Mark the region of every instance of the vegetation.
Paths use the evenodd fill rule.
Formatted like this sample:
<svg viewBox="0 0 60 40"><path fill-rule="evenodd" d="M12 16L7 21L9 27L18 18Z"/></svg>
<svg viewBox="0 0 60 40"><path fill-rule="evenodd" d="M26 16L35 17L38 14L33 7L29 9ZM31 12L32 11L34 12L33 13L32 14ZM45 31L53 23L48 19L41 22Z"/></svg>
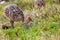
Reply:
<svg viewBox="0 0 60 40"><path fill-rule="evenodd" d="M34 0L22 0L24 1L16 2L9 2L2 4L0 4L0 40L60 40L60 4L53 3L53 0L46 0L46 6L45 7L41 7L41 9L40 10L33 7L35 6L33 6ZM13 30L12 28L3 30L1 27L1 24L8 23L10 22L9 21L4 15L4 10L3 10L6 5L8 5L9 4L18 4L19 7L21 7L25 15L26 14L32 14L31 19L32 17L33 22L29 27L29 29L25 29L27 28L23 25L22 24L21 22L15 22L15 27ZM9 24L9 25L10 25L11 24ZM18 34L18 35L17 36L17 34Z"/></svg>

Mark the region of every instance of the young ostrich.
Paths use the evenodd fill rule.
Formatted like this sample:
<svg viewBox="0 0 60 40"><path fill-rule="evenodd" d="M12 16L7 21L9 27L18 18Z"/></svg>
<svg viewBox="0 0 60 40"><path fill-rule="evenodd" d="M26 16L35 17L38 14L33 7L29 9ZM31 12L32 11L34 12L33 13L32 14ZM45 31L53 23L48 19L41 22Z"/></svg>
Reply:
<svg viewBox="0 0 60 40"><path fill-rule="evenodd" d="M22 9L21 11L21 7L20 9L16 4L11 4L7 6L6 6L4 10L4 12L5 16L9 19L12 27L14 28L14 22L17 21L15 22L20 21L21 21L25 24L24 20L25 22L24 17L24 15ZM31 19L29 16L27 20L29 20L30 23Z"/></svg>
<svg viewBox="0 0 60 40"><path fill-rule="evenodd" d="M35 0L34 5L35 8L41 8L39 7L45 6L46 2L45 0Z"/></svg>
<svg viewBox="0 0 60 40"><path fill-rule="evenodd" d="M0 4L2 4L6 2L5 0L0 0Z"/></svg>

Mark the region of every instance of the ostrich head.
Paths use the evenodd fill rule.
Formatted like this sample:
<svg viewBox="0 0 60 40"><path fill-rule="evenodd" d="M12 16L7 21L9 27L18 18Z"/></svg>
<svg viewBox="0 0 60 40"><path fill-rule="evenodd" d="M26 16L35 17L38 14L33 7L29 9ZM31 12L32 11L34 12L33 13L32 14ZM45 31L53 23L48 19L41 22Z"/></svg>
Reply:
<svg viewBox="0 0 60 40"><path fill-rule="evenodd" d="M45 0L35 0L34 5L35 8L41 8L39 7L45 6L46 2Z"/></svg>

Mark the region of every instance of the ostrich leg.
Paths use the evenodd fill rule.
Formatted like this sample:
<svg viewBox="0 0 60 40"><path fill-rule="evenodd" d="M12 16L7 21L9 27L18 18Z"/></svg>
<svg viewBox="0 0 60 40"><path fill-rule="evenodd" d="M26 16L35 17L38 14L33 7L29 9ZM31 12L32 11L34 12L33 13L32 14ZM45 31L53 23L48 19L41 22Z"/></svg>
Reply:
<svg viewBox="0 0 60 40"><path fill-rule="evenodd" d="M12 29L13 27L14 29L14 21L10 21Z"/></svg>

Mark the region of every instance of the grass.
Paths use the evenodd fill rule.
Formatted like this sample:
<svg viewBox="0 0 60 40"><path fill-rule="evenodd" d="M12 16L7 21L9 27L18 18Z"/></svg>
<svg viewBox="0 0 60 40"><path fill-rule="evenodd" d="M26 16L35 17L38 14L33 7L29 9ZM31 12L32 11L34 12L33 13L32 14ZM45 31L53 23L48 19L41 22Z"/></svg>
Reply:
<svg viewBox="0 0 60 40"><path fill-rule="evenodd" d="M24 13L25 14L29 14L30 13L34 15L32 17L31 15L33 22L34 20L33 24L30 25L29 29L25 29L27 28L23 25L22 24L21 22L15 22L15 28L14 29L10 29L12 28L5 30L7 29L3 30L0 25L0 40L60 40L60 11L59 13L60 9L60 5L58 4L49 4L53 1L52 0L50 1L47 0L46 2L47 2L45 7L42 7L40 10L40 11L37 9L33 7L33 2L35 1L28 1L30 0L27 1L23 0L25 1L17 2L9 2L4 4L0 4L0 24L9 23L9 20L5 17L3 13L4 13L4 10L3 10L6 5L11 4L15 4L13 3L18 4L19 7L21 7ZM48 3L49 1L50 3ZM18 36L16 35L18 34ZM17 31L17 34L16 33Z"/></svg>

